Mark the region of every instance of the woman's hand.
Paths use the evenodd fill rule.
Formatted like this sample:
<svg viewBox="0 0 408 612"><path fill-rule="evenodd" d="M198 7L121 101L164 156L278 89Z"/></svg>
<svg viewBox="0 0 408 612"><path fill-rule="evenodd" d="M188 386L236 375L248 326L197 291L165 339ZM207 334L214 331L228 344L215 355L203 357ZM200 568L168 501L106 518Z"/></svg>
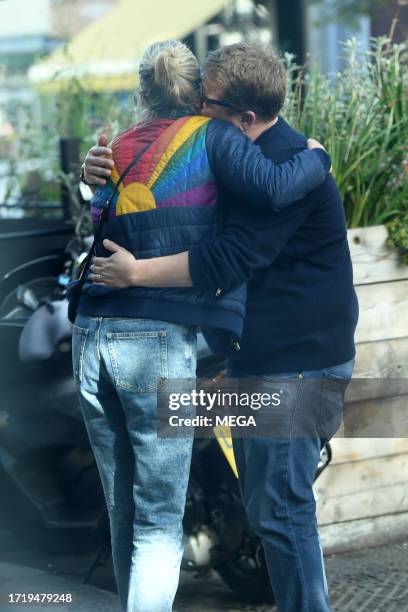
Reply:
<svg viewBox="0 0 408 612"><path fill-rule="evenodd" d="M308 149L317 149L315 148L321 149L327 152L325 148L320 142L315 139L311 138L309 138L308 137L307 142ZM329 172L332 173L332 167L331 165Z"/></svg>
<svg viewBox="0 0 408 612"><path fill-rule="evenodd" d="M135 276L134 272L137 264L137 260L132 253L110 240L106 239L103 242L104 247L113 253L110 257L94 257L91 269L92 274L89 275L89 280L99 285L116 288L125 288L135 284Z"/></svg>
<svg viewBox="0 0 408 612"><path fill-rule="evenodd" d="M307 141L307 145L309 149L312 149L319 148L323 150L325 150L324 146L318 141L316 139L312 138L308 138Z"/></svg>

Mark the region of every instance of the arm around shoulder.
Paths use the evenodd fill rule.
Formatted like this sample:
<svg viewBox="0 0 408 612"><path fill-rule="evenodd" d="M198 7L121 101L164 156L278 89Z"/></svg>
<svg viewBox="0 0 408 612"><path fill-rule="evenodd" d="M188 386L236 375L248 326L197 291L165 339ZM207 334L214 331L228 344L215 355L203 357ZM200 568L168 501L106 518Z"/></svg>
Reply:
<svg viewBox="0 0 408 612"><path fill-rule="evenodd" d="M330 158L323 149L306 149L284 163L277 164L264 156L260 148L231 124L217 120L213 120L208 124L207 137L207 151L211 168L217 180L226 188L252 205L277 212L301 199L324 181L330 169Z"/></svg>

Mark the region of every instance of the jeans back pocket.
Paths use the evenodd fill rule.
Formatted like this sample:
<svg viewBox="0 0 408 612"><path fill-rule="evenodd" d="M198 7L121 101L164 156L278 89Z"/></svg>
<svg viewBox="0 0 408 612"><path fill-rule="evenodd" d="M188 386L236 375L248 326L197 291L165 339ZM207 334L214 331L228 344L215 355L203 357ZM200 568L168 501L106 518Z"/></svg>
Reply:
<svg viewBox="0 0 408 612"><path fill-rule="evenodd" d="M114 380L116 387L132 392L142 393L157 390L162 380L168 378L167 336L166 331L156 331L118 332L107 332L107 342Z"/></svg>

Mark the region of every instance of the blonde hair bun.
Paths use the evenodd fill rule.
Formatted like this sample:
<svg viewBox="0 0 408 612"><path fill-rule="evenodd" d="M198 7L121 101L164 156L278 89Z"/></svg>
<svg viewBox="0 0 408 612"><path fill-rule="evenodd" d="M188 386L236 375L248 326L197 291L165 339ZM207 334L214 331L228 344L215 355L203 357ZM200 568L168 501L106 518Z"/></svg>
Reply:
<svg viewBox="0 0 408 612"><path fill-rule="evenodd" d="M139 67L140 82L139 101L142 107L149 114L158 114L183 108L193 109L199 102L198 84L200 77L200 69L197 59L188 47L180 41L171 40L153 44L145 50Z"/></svg>
<svg viewBox="0 0 408 612"><path fill-rule="evenodd" d="M183 54L179 52L178 53L176 48L167 48L157 55L154 67L154 76L156 83L173 94L177 95L180 83L184 78L181 69Z"/></svg>

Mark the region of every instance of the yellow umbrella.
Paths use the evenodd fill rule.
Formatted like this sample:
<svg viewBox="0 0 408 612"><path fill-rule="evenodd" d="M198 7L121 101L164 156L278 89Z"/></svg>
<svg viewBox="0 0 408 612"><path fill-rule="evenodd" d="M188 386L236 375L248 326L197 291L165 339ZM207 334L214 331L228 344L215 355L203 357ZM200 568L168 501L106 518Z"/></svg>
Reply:
<svg viewBox="0 0 408 612"><path fill-rule="evenodd" d="M42 90L53 90L58 89L74 77L80 79L82 83L93 91L108 91L133 90L137 84L137 72L139 59L144 49L153 42L174 38L180 39L184 38L202 26L228 4L228 0L204 0L198 3L187 0L119 0L112 10L102 18L86 27L65 47L58 49L45 59L33 65L29 72L29 79Z"/></svg>

